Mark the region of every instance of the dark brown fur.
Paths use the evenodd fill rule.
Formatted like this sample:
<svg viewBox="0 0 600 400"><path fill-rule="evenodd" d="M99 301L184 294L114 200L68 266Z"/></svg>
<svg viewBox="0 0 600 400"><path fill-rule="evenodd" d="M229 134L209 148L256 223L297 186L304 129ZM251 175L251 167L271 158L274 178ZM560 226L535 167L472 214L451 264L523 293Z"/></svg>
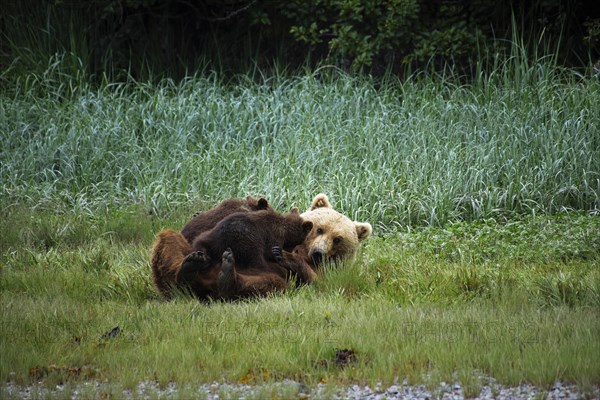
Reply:
<svg viewBox="0 0 600 400"><path fill-rule="evenodd" d="M211 230L203 233L195 239L192 246L195 252L186 257L182 265L181 271L204 271L216 262L222 261L217 283L218 297L228 299L250 296L277 290L286 286L291 272L284 267L289 263L278 264L282 259L281 250L292 251L297 245L301 244L312 227L312 222L303 221L297 212L283 215L271 210L263 210L250 213L235 213L222 220ZM188 277L196 281L192 272Z"/></svg>
<svg viewBox="0 0 600 400"><path fill-rule="evenodd" d="M234 213L243 212L247 213L262 210L272 209L266 199L262 198L254 198L249 196L245 199L233 199L225 200L213 209L195 214L192 220L185 225L181 232L185 239L190 243L202 233L215 227L221 220Z"/></svg>
<svg viewBox="0 0 600 400"><path fill-rule="evenodd" d="M153 247L151 260L154 282L161 295L167 299L172 297L173 287L183 287L189 289L200 299L213 298L236 298L263 295L275 291L285 290L292 275L296 277L299 283L310 282L316 277L316 273L305 262L286 250L289 245L282 245L281 258L275 257L267 244L260 250L268 250L264 261L252 262L242 256L242 263L238 263L233 252L223 251L220 255L216 250L211 258L205 253L194 252L191 243L200 235L211 230L222 220L235 213L252 213L262 210L272 210L265 199L245 198L227 200L210 210L197 214L180 232L172 230L164 230L159 233ZM224 265L225 273L221 273ZM232 246L235 250L236 244Z"/></svg>
<svg viewBox="0 0 600 400"><path fill-rule="evenodd" d="M276 247L290 252L298 245L302 244L312 227L312 222L302 220L298 213L281 214L271 210L263 210L249 213L234 213L220 221L214 228L199 235L192 243L192 248L196 251L203 251L211 260L219 260L228 248L232 250L238 266L258 266L263 265L270 261L276 261L272 248Z"/></svg>

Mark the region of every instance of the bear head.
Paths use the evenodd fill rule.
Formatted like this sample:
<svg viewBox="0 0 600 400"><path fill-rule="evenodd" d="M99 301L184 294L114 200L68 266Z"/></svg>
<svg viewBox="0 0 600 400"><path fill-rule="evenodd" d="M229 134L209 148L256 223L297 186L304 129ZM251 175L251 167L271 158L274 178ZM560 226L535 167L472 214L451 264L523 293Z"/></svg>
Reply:
<svg viewBox="0 0 600 400"><path fill-rule="evenodd" d="M346 216L333 209L327 196L321 193L314 197L309 210L301 214L303 220L312 222L312 228L308 234L301 248L297 249L298 253L302 253L309 263L316 266L327 260L334 261L352 257L355 253L360 243L372 234L372 227L369 223L353 221Z"/></svg>

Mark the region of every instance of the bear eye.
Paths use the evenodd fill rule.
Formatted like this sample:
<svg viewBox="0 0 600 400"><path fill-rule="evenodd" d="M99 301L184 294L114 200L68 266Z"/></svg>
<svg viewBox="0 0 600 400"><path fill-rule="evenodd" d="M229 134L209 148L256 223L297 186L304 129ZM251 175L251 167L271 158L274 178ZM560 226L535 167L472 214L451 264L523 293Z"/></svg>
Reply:
<svg viewBox="0 0 600 400"><path fill-rule="evenodd" d="M335 237L333 241L335 245L337 245L341 243L342 242L342 238L340 237Z"/></svg>
<svg viewBox="0 0 600 400"><path fill-rule="evenodd" d="M318 228L317 230L317 234L320 235L324 233L324 230L322 228Z"/></svg>

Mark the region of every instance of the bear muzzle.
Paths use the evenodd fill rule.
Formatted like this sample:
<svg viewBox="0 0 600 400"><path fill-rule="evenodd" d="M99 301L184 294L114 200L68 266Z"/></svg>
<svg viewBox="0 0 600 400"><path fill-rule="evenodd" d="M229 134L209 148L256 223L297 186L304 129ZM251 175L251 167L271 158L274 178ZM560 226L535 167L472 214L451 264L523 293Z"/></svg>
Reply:
<svg viewBox="0 0 600 400"><path fill-rule="evenodd" d="M315 266L316 266L322 263L325 257L325 253L321 250L320 249L316 249L312 251L311 251L309 255L312 262Z"/></svg>

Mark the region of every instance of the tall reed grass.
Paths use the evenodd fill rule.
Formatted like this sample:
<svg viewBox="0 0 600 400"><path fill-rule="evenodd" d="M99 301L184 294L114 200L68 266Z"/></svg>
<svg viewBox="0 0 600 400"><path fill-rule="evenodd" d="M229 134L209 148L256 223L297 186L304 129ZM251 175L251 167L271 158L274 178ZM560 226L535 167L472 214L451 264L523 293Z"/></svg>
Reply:
<svg viewBox="0 0 600 400"><path fill-rule="evenodd" d="M464 85L443 76L416 75L404 81L390 78L383 83L367 78L352 77L326 69L292 78L276 76L257 82L242 76L227 81L208 72L176 83L166 79L157 84L132 81L92 86L63 70L65 62L57 57L44 74L23 76L0 95L0 197L4 206L17 203L35 206L58 203L89 211L112 204L141 203L149 210L165 212L191 204L213 203L227 197L255 194L266 195L276 206L305 205L317 192L327 192L339 210L387 229L400 225L442 225L448 221L526 213L552 213L563 210L599 210L600 201L600 84L596 78L588 78L543 62L529 65L508 62Z"/></svg>

